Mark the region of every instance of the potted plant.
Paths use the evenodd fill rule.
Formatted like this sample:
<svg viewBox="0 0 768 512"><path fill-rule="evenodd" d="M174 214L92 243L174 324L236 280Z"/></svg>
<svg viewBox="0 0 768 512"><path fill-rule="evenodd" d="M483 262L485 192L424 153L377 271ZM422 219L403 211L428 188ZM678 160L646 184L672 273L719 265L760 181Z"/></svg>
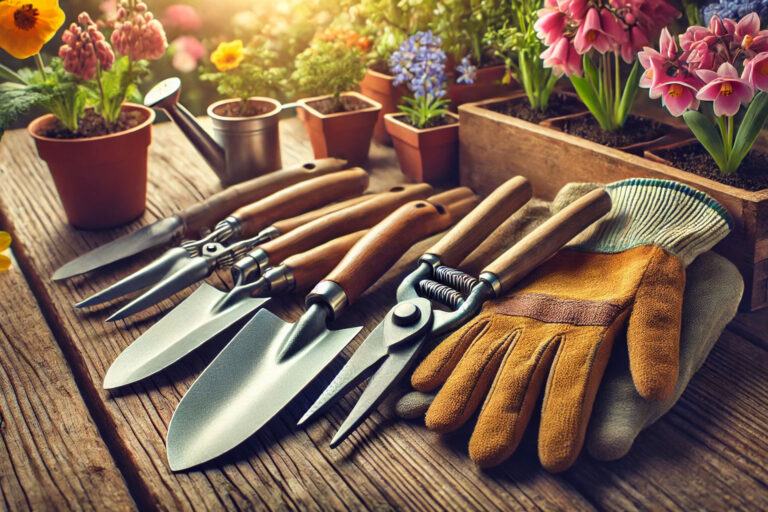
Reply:
<svg viewBox="0 0 768 512"><path fill-rule="evenodd" d="M304 121L315 156L319 158L332 156L346 159L350 165L363 165L367 162L369 149L374 127L381 107L379 103L351 90L357 86L365 71L363 44L356 35L324 32L320 34L305 51L297 56L292 78L301 94L327 94L299 99L298 115Z"/></svg>
<svg viewBox="0 0 768 512"><path fill-rule="evenodd" d="M223 150L226 165L217 172L225 186L243 181L282 168L278 122L282 108L280 102L273 98L279 96L285 88L287 76L285 68L276 65L276 54L264 45L244 47L242 39L229 42L223 40L211 54L210 59L216 70L202 73L200 79L216 83L218 93L227 98L211 104L206 110L213 123L213 137Z"/></svg>
<svg viewBox="0 0 768 512"><path fill-rule="evenodd" d="M395 85L406 83L414 97L404 97L404 104L398 106L402 113L385 115L386 127L392 138L402 172L412 181L433 183L447 181L455 181L458 162L458 117L446 109L450 100L445 97L447 81L445 71L446 53L440 48L441 40L430 32L420 32L409 38L391 57L391 68L397 70Z"/></svg>
<svg viewBox="0 0 768 512"><path fill-rule="evenodd" d="M125 100L139 97L136 84L146 72L147 60L161 58L167 47L163 26L150 14L145 3L132 0L121 3L111 37L111 45L87 13L81 13L63 34L58 58L45 67L39 52L43 44L51 38L65 18L55 1L44 0L34 3L6 0L0 9L13 9L17 32L0 38L0 45L17 58L35 57L37 70L24 69L16 73L5 67L3 75L8 81L0 93L0 128L7 126L13 118L35 104L45 108L51 113L31 121L28 130L36 144L40 157L47 162L69 221L73 226L81 228L103 228L122 224L139 216L145 208L146 196L148 149L154 113L150 109Z"/></svg>

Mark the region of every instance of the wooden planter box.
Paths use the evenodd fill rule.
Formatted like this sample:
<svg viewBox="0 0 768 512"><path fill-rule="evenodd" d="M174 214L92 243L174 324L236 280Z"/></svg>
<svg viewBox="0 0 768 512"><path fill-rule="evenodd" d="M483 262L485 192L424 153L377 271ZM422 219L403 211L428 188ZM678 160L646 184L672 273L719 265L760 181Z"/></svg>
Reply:
<svg viewBox="0 0 768 512"><path fill-rule="evenodd" d="M735 224L732 233L716 247L716 251L728 258L739 268L745 280L745 291L741 309L753 311L768 306L768 189L752 192L726 185L656 162L549 128L498 113L482 107L487 104L505 100L498 98L459 106L460 124L460 182L481 194L487 194L513 175L524 175L532 184L535 196L551 201L563 185L572 182L590 182L607 183L633 177L669 179L685 183L709 194L723 204L733 216Z"/></svg>

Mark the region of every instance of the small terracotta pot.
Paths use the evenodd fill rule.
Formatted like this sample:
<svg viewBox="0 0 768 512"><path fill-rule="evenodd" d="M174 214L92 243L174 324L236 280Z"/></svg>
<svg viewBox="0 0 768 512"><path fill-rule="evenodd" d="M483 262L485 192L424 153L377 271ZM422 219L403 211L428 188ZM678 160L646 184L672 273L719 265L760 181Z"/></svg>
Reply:
<svg viewBox="0 0 768 512"><path fill-rule="evenodd" d="M297 102L299 106L297 113L299 118L303 120L316 158L336 157L346 159L350 166L363 166L367 161L374 127L378 118L378 114L382 107L381 104L356 92L344 92L342 96L355 97L371 106L359 110L329 114L323 114L312 107L313 103L330 97L329 95L302 99Z"/></svg>
<svg viewBox="0 0 768 512"><path fill-rule="evenodd" d="M394 76L375 71L369 68L360 84L361 91L363 95L376 101L382 105L374 130L374 138L377 142L388 145L392 145L392 140L386 129L384 122L384 114L399 112L397 107L401 102L403 96L407 94L407 89L403 86L393 86Z"/></svg>
<svg viewBox="0 0 768 512"><path fill-rule="evenodd" d="M392 137L395 150L402 171L410 181L434 183L447 182L454 182L458 180L459 123L458 116L452 113L447 114L457 121L453 124L424 129L418 129L400 120L405 114L388 114L384 116L386 128Z"/></svg>
<svg viewBox="0 0 768 512"><path fill-rule="evenodd" d="M516 83L503 84L502 81L507 73L505 65L498 65L484 68L477 68L474 83L470 84L460 84L453 82L449 86L446 93L446 97L451 100L450 109L452 112L456 112L459 105L466 103L478 101L489 98L507 95L515 88Z"/></svg>
<svg viewBox="0 0 768 512"><path fill-rule="evenodd" d="M152 124L155 118L154 111L139 104L126 104L122 107L125 112L139 110L145 114L145 120L136 127L117 133L96 137L77 139L59 139L42 136L57 122L52 114L48 114L33 120L28 127L29 134L34 138L39 156L47 163L69 222L75 227L85 229L107 228L127 223L143 213L146 203L148 148L151 142Z"/></svg>

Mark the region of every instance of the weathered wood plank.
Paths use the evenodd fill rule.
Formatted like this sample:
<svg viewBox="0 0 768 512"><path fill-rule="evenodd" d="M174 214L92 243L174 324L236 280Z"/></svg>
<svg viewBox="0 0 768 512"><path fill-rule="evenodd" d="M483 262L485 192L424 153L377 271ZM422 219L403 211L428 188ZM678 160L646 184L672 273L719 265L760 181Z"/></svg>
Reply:
<svg viewBox="0 0 768 512"><path fill-rule="evenodd" d="M2 508L13 510L133 510L135 506L121 475L82 399L66 361L38 308L35 300L18 268L15 264L8 272L0 273L0 287L3 291L0 303L0 493Z"/></svg>
<svg viewBox="0 0 768 512"><path fill-rule="evenodd" d="M592 507L565 479L545 473L533 459L522 466L490 476L481 476L458 450L440 443L428 444L421 426L408 424L392 424L376 414L344 449L334 451L327 448L329 421L339 422L339 412L303 431L293 428L296 420L329 377L328 373L242 447L196 471L174 474L167 467L163 442L173 410L188 386L221 346L221 342L194 354L165 372L136 385L111 393L100 389L104 373L115 357L161 313L179 300L183 294L152 309L126 326L103 323L113 306L89 312L74 311L71 304L149 262L159 251L113 265L109 269L61 284L50 283L48 277L61 264L95 246L208 195L217 188L216 178L172 125L158 126L151 152L148 210L142 219L124 228L100 232L80 232L67 226L45 165L38 160L26 132L8 132L0 149L0 185L4 189L0 215L14 233L21 266L33 277L31 284L39 296L45 298L42 306L83 383L81 390L85 393L114 453L123 461L125 476L140 507L176 509L261 508L275 509L402 508L505 509L509 508L588 509ZM364 323L367 331L380 320L394 297L395 283L425 245L418 246L377 287L349 311L345 323ZM393 150L377 146L371 153L372 189L380 190L402 180L393 167ZM290 164L310 157L303 129L294 119L282 125L284 163ZM301 312L299 297L277 301L269 308L291 321Z"/></svg>

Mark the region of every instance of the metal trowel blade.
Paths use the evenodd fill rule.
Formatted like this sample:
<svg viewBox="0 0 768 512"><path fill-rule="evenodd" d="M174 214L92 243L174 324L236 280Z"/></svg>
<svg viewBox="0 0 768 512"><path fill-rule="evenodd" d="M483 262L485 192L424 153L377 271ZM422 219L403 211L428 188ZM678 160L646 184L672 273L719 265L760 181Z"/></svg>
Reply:
<svg viewBox="0 0 768 512"><path fill-rule="evenodd" d="M250 320L200 376L181 400L171 420L166 441L168 460L172 470L177 471L201 464L234 448L254 434L282 409L332 361L357 334L361 328L350 328L339 330L326 330L287 357L279 358L283 341L294 324L285 322L263 308Z"/></svg>

